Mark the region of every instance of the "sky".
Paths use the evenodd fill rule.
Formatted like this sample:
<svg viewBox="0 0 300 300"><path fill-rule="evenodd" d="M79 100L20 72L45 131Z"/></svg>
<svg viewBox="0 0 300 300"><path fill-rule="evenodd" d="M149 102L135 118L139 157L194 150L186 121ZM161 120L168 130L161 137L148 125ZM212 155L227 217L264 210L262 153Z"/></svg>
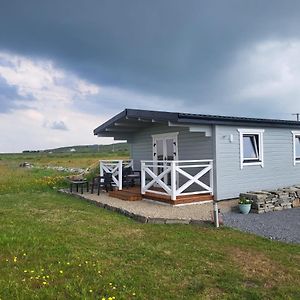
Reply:
<svg viewBox="0 0 300 300"><path fill-rule="evenodd" d="M93 137L93 129L125 108L131 108L240 116L291 119L295 119L292 113L300 112L300 1L253 0L249 1L231 0L154 0L150 1L138 0L50 0L0 0L0 152L19 152L23 150L46 149L70 145L111 143L113 139Z"/></svg>

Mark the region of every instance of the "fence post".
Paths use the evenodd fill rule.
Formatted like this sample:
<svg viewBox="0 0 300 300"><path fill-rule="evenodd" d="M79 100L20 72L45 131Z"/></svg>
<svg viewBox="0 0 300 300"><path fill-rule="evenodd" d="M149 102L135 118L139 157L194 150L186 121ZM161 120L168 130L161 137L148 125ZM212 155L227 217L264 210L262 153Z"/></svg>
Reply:
<svg viewBox="0 0 300 300"><path fill-rule="evenodd" d="M122 176L123 162L124 161L120 160L118 162L118 186L119 190L122 190L122 181L123 177Z"/></svg>
<svg viewBox="0 0 300 300"><path fill-rule="evenodd" d="M170 164L171 168L171 200L176 200L176 166L175 161L171 161L171 166Z"/></svg>
<svg viewBox="0 0 300 300"><path fill-rule="evenodd" d="M103 163L100 159L100 176L103 176L104 175L103 168Z"/></svg>
<svg viewBox="0 0 300 300"><path fill-rule="evenodd" d="M145 194L145 162L141 161L141 194Z"/></svg>
<svg viewBox="0 0 300 300"><path fill-rule="evenodd" d="M210 174L210 181L211 195L213 195L214 191L214 178L213 174L214 174L213 170L214 168L213 161L210 162L211 167Z"/></svg>

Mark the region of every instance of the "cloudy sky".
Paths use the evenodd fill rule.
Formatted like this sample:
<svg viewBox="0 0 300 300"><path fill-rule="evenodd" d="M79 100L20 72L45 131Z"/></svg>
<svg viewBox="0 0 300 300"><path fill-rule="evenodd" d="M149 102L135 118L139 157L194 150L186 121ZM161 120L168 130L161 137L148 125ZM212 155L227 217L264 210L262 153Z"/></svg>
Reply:
<svg viewBox="0 0 300 300"><path fill-rule="evenodd" d="M300 1L226 0L156 0L149 1L137 0L63 0L25 0L0 0L0 152L14 152L26 149L42 149L68 145L104 143L110 143L111 139L94 137L92 131L105 120L126 108L134 108L215 114L292 119L292 113L300 112Z"/></svg>

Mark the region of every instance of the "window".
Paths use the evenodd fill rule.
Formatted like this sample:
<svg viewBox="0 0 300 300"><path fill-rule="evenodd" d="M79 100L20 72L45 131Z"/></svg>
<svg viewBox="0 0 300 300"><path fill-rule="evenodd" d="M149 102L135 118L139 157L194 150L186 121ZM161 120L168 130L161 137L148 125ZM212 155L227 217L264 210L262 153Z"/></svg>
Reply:
<svg viewBox="0 0 300 300"><path fill-rule="evenodd" d="M293 132L293 137L294 153L294 165L296 165L296 163L300 163L300 132L298 131L293 131L292 134Z"/></svg>
<svg viewBox="0 0 300 300"><path fill-rule="evenodd" d="M250 129L239 129L240 137L240 158L241 170L244 166L249 165L259 165L263 167L263 134L264 130Z"/></svg>

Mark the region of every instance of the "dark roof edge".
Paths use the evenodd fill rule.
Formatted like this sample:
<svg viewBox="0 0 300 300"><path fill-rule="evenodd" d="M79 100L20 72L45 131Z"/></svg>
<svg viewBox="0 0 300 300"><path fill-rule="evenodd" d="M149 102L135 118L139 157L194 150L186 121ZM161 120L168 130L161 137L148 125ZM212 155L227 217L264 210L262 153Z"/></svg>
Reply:
<svg viewBox="0 0 300 300"><path fill-rule="evenodd" d="M94 135L96 135L100 132L101 132L102 129L104 129L118 120L124 117L126 117L127 113L127 109L124 110L107 121L101 125L96 128L93 132L94 132Z"/></svg>
<svg viewBox="0 0 300 300"><path fill-rule="evenodd" d="M183 123L185 122L192 123L196 123L216 125L242 125L249 124L253 125L253 124L266 126L270 126L289 127L300 127L300 122L298 121L287 120L273 119L251 118L247 117L237 117L227 116L207 115L195 114L179 113L178 117L180 117L178 121Z"/></svg>
<svg viewBox="0 0 300 300"><path fill-rule="evenodd" d="M144 110L136 109L126 109L121 112L110 119L95 129L94 130L94 135L96 135L106 128L119 120L127 117L130 118L153 119L159 121L169 121L176 122L178 119L178 113L173 112L155 111Z"/></svg>
<svg viewBox="0 0 300 300"><path fill-rule="evenodd" d="M166 121L182 123L198 124L217 125L240 126L248 126L252 125L261 126L271 127L273 126L289 128L300 128L300 122L298 121L285 120L271 119L265 119L242 117L222 116L214 115L192 114L186 113L182 113L159 111L153 111L137 109L126 109L121 112L110 119L95 129L94 130L94 135L97 135L103 131L108 127L114 123L124 118L149 119L160 121Z"/></svg>

